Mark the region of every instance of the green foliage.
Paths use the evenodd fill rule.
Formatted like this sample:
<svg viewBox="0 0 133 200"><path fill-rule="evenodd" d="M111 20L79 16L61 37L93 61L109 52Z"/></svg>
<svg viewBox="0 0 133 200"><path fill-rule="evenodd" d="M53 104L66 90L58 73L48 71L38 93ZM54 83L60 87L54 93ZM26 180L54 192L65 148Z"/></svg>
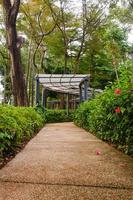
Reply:
<svg viewBox="0 0 133 200"><path fill-rule="evenodd" d="M128 43L127 38L127 34L130 30L124 26L120 26L121 23L125 23L125 16L131 23L131 11L124 7L121 10L120 6L115 3L109 2L107 12L104 12L104 0L92 1L87 1L87 9L82 9L77 16L77 12L80 6L74 5L69 1L64 0L57 4L55 4L55 1L50 1L50 5L52 6L52 10L50 9L48 1L40 0L22 1L19 12L20 13L17 19L17 30L19 31L18 36L24 36L25 41L21 49L22 63L25 75L28 94L30 105L33 105L33 77L39 73L49 73L60 74L64 73L65 57L67 61L67 66L65 66L65 73L69 73L90 74L91 76L90 83L91 87L104 89L108 82L112 81L116 78L115 69L120 63L124 63L127 59L131 58L132 48ZM0 13L1 11L0 21L1 25L0 30L0 36L1 40L0 49L0 71L4 76L4 86L5 103L9 102L12 93L11 82L8 76L10 73L10 63L6 41L6 36L4 23L3 10L1 6ZM83 31L86 38L83 39ZM60 3L64 6L62 10ZM86 10L84 15L82 10ZM84 40L82 48L81 45L83 40ZM78 55L80 60L77 62ZM85 28L82 27L84 23Z"/></svg>
<svg viewBox="0 0 133 200"><path fill-rule="evenodd" d="M133 120L132 116L133 110L133 80L132 69L130 68L126 68L121 67L121 77L119 82L115 82L111 87L112 88L106 88L104 92L93 100L86 102L80 106L77 110L75 114L74 120L76 124L94 133L103 140L111 142L116 144L118 148L123 149L125 153L129 154L133 154ZM114 92L118 87L121 91L120 94L115 94L115 92ZM120 112L116 113L116 108L120 108Z"/></svg>
<svg viewBox="0 0 133 200"><path fill-rule="evenodd" d="M3 151L8 150L8 149L11 145L11 140L14 138L12 136L5 132L6 133L2 133L1 131L0 136L0 156L1 156Z"/></svg>
<svg viewBox="0 0 133 200"><path fill-rule="evenodd" d="M98 29L91 33L91 40L86 41L86 52L81 60L80 65L80 73L87 73L89 68L89 72L91 75L91 82L90 80L91 87L104 89L106 85L107 85L109 81L114 81L116 78L116 69L118 70L120 63L125 63L128 58L126 55L128 54L131 47L129 45L127 41L127 33L117 25L114 24L109 21L106 25L103 26L99 26Z"/></svg>
<svg viewBox="0 0 133 200"><path fill-rule="evenodd" d="M72 121L73 119L73 114L72 112L68 113L70 114L68 115L66 110L49 110L51 109L44 110L44 108L40 106L38 106L37 108L36 106L36 111L40 114L41 114L44 119L46 123L52 123L61 122L65 122Z"/></svg>
<svg viewBox="0 0 133 200"><path fill-rule="evenodd" d="M72 121L73 115L71 112L68 116L67 113L65 110L47 110L45 113L45 122L51 123L55 122L53 123L58 122L65 122Z"/></svg>
<svg viewBox="0 0 133 200"><path fill-rule="evenodd" d="M0 154L1 156L3 152L11 149L15 146L17 146L23 142L25 140L30 139L33 134L33 133L37 132L38 129L43 126L43 118L33 109L35 108L14 107L12 106L4 106L0 105Z"/></svg>

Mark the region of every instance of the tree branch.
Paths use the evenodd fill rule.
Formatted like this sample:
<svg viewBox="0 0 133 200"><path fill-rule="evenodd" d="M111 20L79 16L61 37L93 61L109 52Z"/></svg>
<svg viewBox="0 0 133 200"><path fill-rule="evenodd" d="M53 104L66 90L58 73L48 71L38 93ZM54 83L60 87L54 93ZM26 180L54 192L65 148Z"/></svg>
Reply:
<svg viewBox="0 0 133 200"><path fill-rule="evenodd" d="M11 13L12 21L15 22L16 22L16 20L19 10L20 4L20 0L14 0L14 1L13 5L11 9Z"/></svg>
<svg viewBox="0 0 133 200"><path fill-rule="evenodd" d="M41 25L41 16L45 7L43 7L43 8L40 12L38 16L38 23L40 30L42 34L41 36L43 37L48 35L52 33L57 25L56 22L51 29L45 33L43 30L42 26Z"/></svg>
<svg viewBox="0 0 133 200"><path fill-rule="evenodd" d="M7 13L11 8L11 4L10 0L3 0L3 6L5 9Z"/></svg>

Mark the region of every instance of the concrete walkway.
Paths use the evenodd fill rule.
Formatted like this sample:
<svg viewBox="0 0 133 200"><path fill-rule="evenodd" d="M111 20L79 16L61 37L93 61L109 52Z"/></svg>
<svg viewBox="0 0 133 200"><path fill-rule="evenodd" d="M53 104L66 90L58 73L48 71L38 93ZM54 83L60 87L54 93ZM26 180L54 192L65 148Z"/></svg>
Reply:
<svg viewBox="0 0 133 200"><path fill-rule="evenodd" d="M133 159L127 156L108 145L82 129L78 128L72 123L60 123L56 124L49 124L44 127L35 138L33 138L19 154L2 169L0 171L0 200L133 200Z"/></svg>

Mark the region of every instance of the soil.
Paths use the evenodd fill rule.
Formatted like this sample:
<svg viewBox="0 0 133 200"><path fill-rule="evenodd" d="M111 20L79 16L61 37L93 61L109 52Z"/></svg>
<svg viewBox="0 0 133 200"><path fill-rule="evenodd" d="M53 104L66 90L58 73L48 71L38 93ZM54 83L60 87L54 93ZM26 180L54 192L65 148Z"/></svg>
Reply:
<svg viewBox="0 0 133 200"><path fill-rule="evenodd" d="M20 146L11 150L11 149L3 153L3 157L1 158L0 156L0 169L4 167L7 163L13 159L16 155L18 153L23 149L28 142L29 141L24 141Z"/></svg>

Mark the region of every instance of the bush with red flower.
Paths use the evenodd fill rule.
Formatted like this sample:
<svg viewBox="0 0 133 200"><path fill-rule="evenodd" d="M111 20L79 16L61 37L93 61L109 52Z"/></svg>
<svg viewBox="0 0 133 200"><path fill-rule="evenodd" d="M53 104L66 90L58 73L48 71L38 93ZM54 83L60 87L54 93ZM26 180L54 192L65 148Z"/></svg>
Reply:
<svg viewBox="0 0 133 200"><path fill-rule="evenodd" d="M125 153L129 154L133 154L133 81L132 83L133 76L133 72L131 67L127 68L121 68L120 80L116 82L110 87L106 88L102 94L97 96L96 98L88 102L86 102L80 105L80 107L76 110L75 114L75 118L74 120L76 124L94 133L103 140L115 143L118 148L122 149Z"/></svg>

